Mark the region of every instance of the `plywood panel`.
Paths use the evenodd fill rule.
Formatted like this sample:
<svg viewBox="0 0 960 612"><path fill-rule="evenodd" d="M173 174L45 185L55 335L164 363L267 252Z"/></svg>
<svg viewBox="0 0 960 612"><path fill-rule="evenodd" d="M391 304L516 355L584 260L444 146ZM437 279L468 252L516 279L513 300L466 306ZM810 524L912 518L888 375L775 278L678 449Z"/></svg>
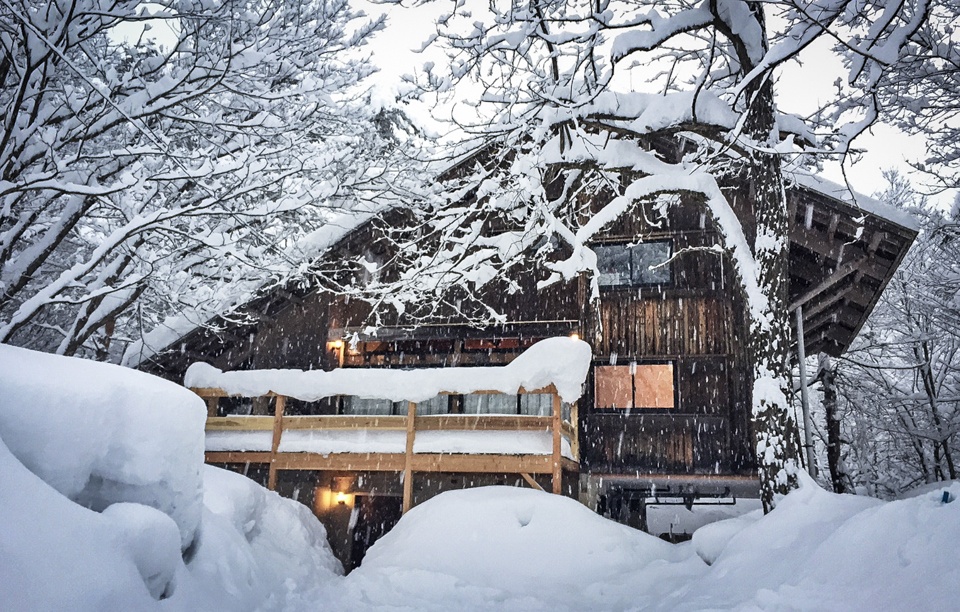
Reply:
<svg viewBox="0 0 960 612"><path fill-rule="evenodd" d="M607 408L633 408L633 382L629 366L597 366L594 371L595 379L595 406L602 409Z"/></svg>
<svg viewBox="0 0 960 612"><path fill-rule="evenodd" d="M674 377L674 371L673 364L637 364L634 379L635 392L633 405L639 408L666 408L671 409L675 408Z"/></svg>

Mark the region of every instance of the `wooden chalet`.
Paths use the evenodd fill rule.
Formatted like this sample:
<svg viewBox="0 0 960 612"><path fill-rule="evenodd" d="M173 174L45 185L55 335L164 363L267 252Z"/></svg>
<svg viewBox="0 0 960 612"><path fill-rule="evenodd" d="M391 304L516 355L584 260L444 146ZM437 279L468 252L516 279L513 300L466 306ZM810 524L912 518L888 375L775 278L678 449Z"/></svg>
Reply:
<svg viewBox="0 0 960 612"><path fill-rule="evenodd" d="M592 345L592 362L578 403L565 408L550 388L532 394L448 393L418 405L335 396L310 403L282 397L229 397L214 388L196 390L210 401L210 431L219 442L208 448L207 461L241 471L313 506L330 531L333 546L347 566L356 566L366 547L396 521L404 509L446 489L497 483L538 487L576 497L592 508L634 526L644 527L644 500L653 495L678 497L690 504L701 498L757 496L750 413L751 368L746 346L747 324L743 300L728 263L709 250L690 251L664 266L650 268L683 248L715 245L717 233L698 206L672 207L664 223L654 227L643 213L607 230L595 245L601 275L599 304L589 304L586 281L580 280L537 293L533 277L517 293L494 293L496 305L508 318L502 325L478 328L452 317L430 325L408 326L402 320L366 334L369 306L360 301L311 290L274 291L247 305L259 322L198 328L140 364L141 368L181 382L188 364L201 360L223 370L283 368L330 370L341 368L426 368L504 365L542 338L576 335ZM806 353L841 354L849 347L917 234L911 218L874 200L846 201L839 186L803 176L788 188L790 215L790 309L801 309ZM544 433L550 441L543 450L414 456L412 444L421 430L499 430ZM350 452L309 453L283 449L286 432L314 428L352 431L355 443ZM333 257L367 252L374 240L369 230L361 227L332 249ZM357 431L396 431L404 443L385 451ZM231 445L229 431L261 430L259 446ZM733 185L727 193L735 208L750 197L745 185ZM251 420L229 415L264 415Z"/></svg>

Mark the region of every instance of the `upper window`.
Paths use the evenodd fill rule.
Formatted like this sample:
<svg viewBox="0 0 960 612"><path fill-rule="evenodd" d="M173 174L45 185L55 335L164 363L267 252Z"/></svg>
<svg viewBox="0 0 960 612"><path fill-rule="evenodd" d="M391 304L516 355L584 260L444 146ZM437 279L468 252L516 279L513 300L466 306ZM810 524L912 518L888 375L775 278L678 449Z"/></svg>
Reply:
<svg viewBox="0 0 960 612"><path fill-rule="evenodd" d="M622 286L668 284L672 282L671 266L667 262L671 256L671 243L667 241L652 241L632 245L626 244L617 244L599 245L592 247L598 258L599 280L600 286Z"/></svg>

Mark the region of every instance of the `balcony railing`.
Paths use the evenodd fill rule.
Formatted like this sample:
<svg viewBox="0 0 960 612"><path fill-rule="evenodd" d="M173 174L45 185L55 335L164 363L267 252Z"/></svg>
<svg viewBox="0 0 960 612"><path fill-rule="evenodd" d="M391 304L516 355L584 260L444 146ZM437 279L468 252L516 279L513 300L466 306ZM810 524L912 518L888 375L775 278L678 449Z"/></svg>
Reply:
<svg viewBox="0 0 960 612"><path fill-rule="evenodd" d="M578 471L579 443L577 405L572 403L567 419L557 389L552 386L531 391L520 389L519 393L548 394L553 398L550 416L502 414L417 414L417 402L408 402L406 415L285 415L287 397L271 393L258 400L273 402L273 414L264 416L217 416L219 399L227 397L251 397L227 393L221 389L197 388L191 389L207 401L208 463L259 463L269 465L268 488L275 489L278 470L394 471L403 473L403 510L409 509L412 498L412 474L416 472L518 473L532 486L540 488L532 475L550 474L553 493L561 493L562 471ZM495 432L510 432L521 435L497 436ZM496 391L482 391L478 394L501 393Z"/></svg>

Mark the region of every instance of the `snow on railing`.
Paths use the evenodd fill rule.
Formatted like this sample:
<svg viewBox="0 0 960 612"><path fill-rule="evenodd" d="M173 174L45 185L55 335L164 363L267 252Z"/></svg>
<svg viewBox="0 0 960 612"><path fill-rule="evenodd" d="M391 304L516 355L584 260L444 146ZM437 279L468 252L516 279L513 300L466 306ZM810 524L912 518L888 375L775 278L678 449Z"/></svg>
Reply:
<svg viewBox="0 0 960 612"><path fill-rule="evenodd" d="M588 344L580 340L566 337L544 339L533 345L507 365L487 367L459 367L409 370L342 368L329 371L275 370L259 370L224 372L205 363L194 363L187 369L184 385L191 388L221 389L228 395L251 397L271 395L282 395L305 401L314 401L338 395L395 401L422 402L442 394L468 394L481 391L517 394L521 389L532 390L553 386L564 402L572 403L579 399L591 358L591 350Z"/></svg>

